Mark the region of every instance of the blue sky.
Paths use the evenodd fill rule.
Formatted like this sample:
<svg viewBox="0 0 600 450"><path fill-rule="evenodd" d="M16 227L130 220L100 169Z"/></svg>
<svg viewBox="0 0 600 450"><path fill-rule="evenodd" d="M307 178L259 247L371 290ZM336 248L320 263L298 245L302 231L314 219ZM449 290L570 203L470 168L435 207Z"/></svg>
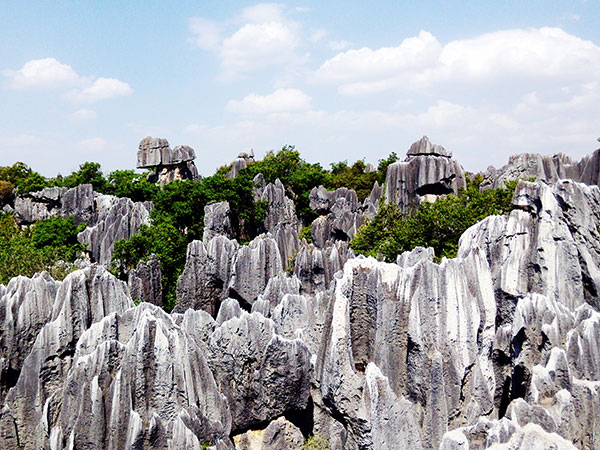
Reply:
<svg viewBox="0 0 600 450"><path fill-rule="evenodd" d="M425 134L452 151L467 170L483 170L490 164L503 165L511 154L525 152L554 153L563 152L577 158L598 148L600 84L600 1L423 1L417 2L347 1L279 3L188 1L170 2L148 1L127 2L1 1L0 11L0 166L21 160L45 175L67 174L86 161L99 161L105 171L134 168L138 142L147 135L166 137L172 145L187 144L196 149L198 171L206 175L251 147L257 155L294 143L306 159L328 166L330 162L361 159L375 163L393 151L403 156L411 143Z"/></svg>

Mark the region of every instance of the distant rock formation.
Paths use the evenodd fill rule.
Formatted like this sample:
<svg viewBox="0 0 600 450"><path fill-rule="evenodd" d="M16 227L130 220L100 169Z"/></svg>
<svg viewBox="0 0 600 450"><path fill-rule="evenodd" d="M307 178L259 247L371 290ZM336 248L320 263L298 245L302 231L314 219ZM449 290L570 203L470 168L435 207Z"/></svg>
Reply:
<svg viewBox="0 0 600 450"><path fill-rule="evenodd" d="M41 220L46 220L53 217L73 217L77 225L84 222L88 224L94 224L97 219L95 200L92 185L88 184L84 184L73 188L59 187L46 188L40 191L20 195L15 198L14 213L16 221L21 224L31 224Z"/></svg>
<svg viewBox="0 0 600 450"><path fill-rule="evenodd" d="M418 141L412 144L404 161L393 163L388 166L385 183L385 194L386 202L397 204L405 214L415 210L422 201L433 201L440 196L457 193L459 188L465 187L465 177L463 167L452 157L452 153L441 146L432 144L426 135Z"/></svg>
<svg viewBox="0 0 600 450"><path fill-rule="evenodd" d="M167 140L162 138L153 138L149 136L140 141L137 157L137 168L151 168L155 170L149 177L149 181L163 185L176 179L185 180L194 180L198 179L198 171L193 161L195 158L195 152L190 146L177 146L171 149Z"/></svg>
<svg viewBox="0 0 600 450"><path fill-rule="evenodd" d="M499 169L490 166L483 175L484 179L480 186L481 189L490 189L503 188L506 181L522 179L535 179L544 181L548 183L554 183L561 179L569 179L591 185L600 185L600 148L591 154L585 156L579 161L573 161L568 155L558 154L551 156L527 153L510 156L508 163Z"/></svg>
<svg viewBox="0 0 600 450"><path fill-rule="evenodd" d="M227 178L235 178L241 170L245 168L250 162L254 162L254 152L252 148L249 152L240 152L235 160L231 163L231 167L230 171L226 175Z"/></svg>

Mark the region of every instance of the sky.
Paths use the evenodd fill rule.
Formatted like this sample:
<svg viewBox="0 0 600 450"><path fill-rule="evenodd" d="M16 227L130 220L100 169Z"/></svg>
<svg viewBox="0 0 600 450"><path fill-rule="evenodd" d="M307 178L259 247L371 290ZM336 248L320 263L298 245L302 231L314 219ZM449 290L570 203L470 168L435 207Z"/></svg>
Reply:
<svg viewBox="0 0 600 450"><path fill-rule="evenodd" d="M576 159L599 148L600 124L600 2L596 0L386 1L300 1L292 3L261 3L241 1L101 1L93 2L0 0L0 166L22 161L45 176L66 175L88 160L101 163L104 172L135 168L138 143L144 136L165 137L172 146L189 145L195 149L198 171L205 176L233 160L239 152L253 150L259 159L269 150L294 144L306 160L328 167L331 162L364 160L375 164L395 151L402 158L412 143L425 135L450 150L467 171L477 171L505 164L511 154L530 152L546 154L565 153Z"/></svg>

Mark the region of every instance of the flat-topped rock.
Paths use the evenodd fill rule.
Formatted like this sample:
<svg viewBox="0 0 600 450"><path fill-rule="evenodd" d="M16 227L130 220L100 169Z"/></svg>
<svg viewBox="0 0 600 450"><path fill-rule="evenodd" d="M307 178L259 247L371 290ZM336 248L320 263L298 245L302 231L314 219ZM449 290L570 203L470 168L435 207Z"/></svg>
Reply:
<svg viewBox="0 0 600 450"><path fill-rule="evenodd" d="M174 165L194 160L195 156L194 149L186 145L179 145L172 149L170 147L167 139L159 138L146 137L139 144L137 168L142 168L153 167L161 165Z"/></svg>

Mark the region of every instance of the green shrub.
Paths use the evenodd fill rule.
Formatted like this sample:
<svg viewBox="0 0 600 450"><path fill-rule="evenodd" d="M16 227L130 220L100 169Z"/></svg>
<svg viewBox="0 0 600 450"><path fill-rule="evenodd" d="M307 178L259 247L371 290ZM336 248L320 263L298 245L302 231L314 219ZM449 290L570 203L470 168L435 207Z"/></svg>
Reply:
<svg viewBox="0 0 600 450"><path fill-rule="evenodd" d="M350 243L351 248L358 253L379 258L392 263L399 254L419 246L434 248L437 259L444 257L451 258L456 256L459 238L468 228L489 215L506 214L512 209L512 198L517 182L506 182L507 189L478 191L482 180L480 176L468 180L466 189L460 189L457 195L449 195L434 202L421 204L413 215L404 216L395 204L382 204L375 218L360 228Z"/></svg>
<svg viewBox="0 0 600 450"><path fill-rule="evenodd" d="M329 445L328 441L317 434L318 435L312 435L308 437L300 448L300 450L329 450Z"/></svg>

